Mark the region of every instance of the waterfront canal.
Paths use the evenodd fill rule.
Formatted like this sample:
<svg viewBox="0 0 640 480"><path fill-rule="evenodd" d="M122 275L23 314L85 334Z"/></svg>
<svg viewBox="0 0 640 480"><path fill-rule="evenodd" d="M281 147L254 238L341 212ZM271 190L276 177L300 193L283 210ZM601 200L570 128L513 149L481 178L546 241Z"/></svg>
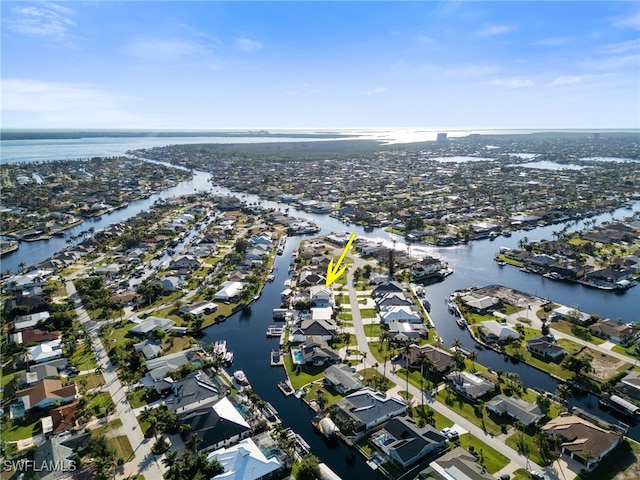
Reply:
<svg viewBox="0 0 640 480"><path fill-rule="evenodd" d="M575 306L582 311L596 314L604 318L621 319L626 322L639 321L640 286L621 294L591 289L580 285L557 282L510 267L499 268L493 259L500 246L515 248L524 236L531 240L552 237L552 232L561 229L564 225L555 225L524 232L516 232L509 238L499 237L496 241L482 240L463 246L443 248L411 244L411 254L416 256L428 254L447 262L455 272L442 282L426 287L432 305L431 317L445 344L449 345L459 336L467 350L475 346L467 331L460 331L443 301L455 290L475 285L500 284L562 304ZM206 328L204 339L208 344L223 338L235 355L234 369L244 369L255 392L277 409L285 426L289 426L302 435L311 446L313 452L343 478L381 477L366 466L361 456L341 442L329 444L311 426L312 411L303 402L292 397L284 397L277 387L277 382L286 378L283 367L270 367L269 352L278 347L278 339L266 339L266 327L273 323L272 309L278 306L292 252L303 237L289 237L284 255L276 257L275 282L266 284L260 298L251 304L251 308L233 315L226 322ZM22 242L18 251L2 258L2 271L9 269L15 272L22 261L30 265L44 260L65 247L67 238L91 227L100 230L149 209L156 200L203 190L212 190L205 172L195 172L194 178L143 200L131 203L125 208L68 230L65 237L41 242ZM249 203L258 202L267 208L288 209L290 214L312 220L322 229L319 235L335 232L354 232L361 238L377 239L391 245L393 236L381 229L366 233L362 227L346 226L327 215L308 214L281 203L262 201L256 196L237 194ZM496 370L511 371L519 374L525 386L555 391L557 383L545 373L521 363L515 363L490 350L478 351L478 362ZM610 421L618 421L599 409L595 396L587 395L570 401L570 405L578 406ZM596 217L598 223L631 215L633 211L621 209ZM632 426L629 431L630 437L640 441L640 427ZM233 193L224 188L214 187L212 192L222 194ZM570 230L582 228L582 222L570 223ZM407 248L400 238L395 238L398 248ZM632 210L640 210L640 202L636 202Z"/></svg>

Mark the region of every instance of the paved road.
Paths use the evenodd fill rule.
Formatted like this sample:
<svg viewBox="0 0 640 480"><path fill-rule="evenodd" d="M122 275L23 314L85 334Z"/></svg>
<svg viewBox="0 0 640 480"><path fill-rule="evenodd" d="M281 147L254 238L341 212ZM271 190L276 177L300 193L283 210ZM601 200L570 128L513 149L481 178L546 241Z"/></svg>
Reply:
<svg viewBox="0 0 640 480"><path fill-rule="evenodd" d="M553 480L564 478L564 474L557 472L555 468L551 467L544 468L530 461L505 444L502 437L494 437L477 426L459 415L441 403L430 397L425 396L425 400L429 406L489 445L497 451L504 455L519 467L543 471ZM353 273L356 268L363 266L366 262L358 257L354 257L354 263L347 273L347 284L349 292L352 319L354 327L354 331L360 352L366 352L368 358L375 358L370 350L364 330L358 302L357 293L353 281ZM391 365L388 361L389 365L379 364L377 369L380 374L386 373L388 377L398 385L406 389L406 380L392 372ZM421 399L421 390L409 383L409 392L415 399Z"/></svg>
<svg viewBox="0 0 640 480"><path fill-rule="evenodd" d="M82 325L87 327L91 337L94 351L99 364L102 366L105 383L105 387L110 394L115 406L117 417L121 419L123 424L119 433L127 436L134 452L135 459L125 464L125 474L134 473L140 473L148 480L163 479L163 470L161 464L151 452L153 440L145 439L137 420L134 412L130 406L123 386L117 377L117 373L109 358L99 337L98 333L100 325L90 319L80 300L72 280L66 280L65 286L70 299L74 302L76 313Z"/></svg>

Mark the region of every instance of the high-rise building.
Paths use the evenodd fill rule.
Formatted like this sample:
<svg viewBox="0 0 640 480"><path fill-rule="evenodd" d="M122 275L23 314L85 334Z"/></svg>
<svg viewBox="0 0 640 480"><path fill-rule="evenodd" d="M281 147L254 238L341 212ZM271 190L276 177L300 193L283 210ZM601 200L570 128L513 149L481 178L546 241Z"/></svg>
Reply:
<svg viewBox="0 0 640 480"><path fill-rule="evenodd" d="M446 142L447 140L447 134L446 132L442 132L437 134L437 138L436 141L439 142Z"/></svg>

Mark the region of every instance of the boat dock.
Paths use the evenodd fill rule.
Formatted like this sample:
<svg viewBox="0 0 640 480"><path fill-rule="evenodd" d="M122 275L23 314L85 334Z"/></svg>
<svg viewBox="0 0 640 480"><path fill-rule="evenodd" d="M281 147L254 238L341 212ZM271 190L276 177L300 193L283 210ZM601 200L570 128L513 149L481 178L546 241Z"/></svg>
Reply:
<svg viewBox="0 0 640 480"><path fill-rule="evenodd" d="M279 350L272 350L271 353L270 365L273 367L274 366L284 366L283 353Z"/></svg>
<svg viewBox="0 0 640 480"><path fill-rule="evenodd" d="M286 329L282 326L280 326L272 325L267 328L266 335L268 337L280 337L284 331Z"/></svg>
<svg viewBox="0 0 640 480"><path fill-rule="evenodd" d="M294 389L293 388L290 384L288 380L286 380L278 383L278 387L285 396L289 396L293 394L294 393Z"/></svg>

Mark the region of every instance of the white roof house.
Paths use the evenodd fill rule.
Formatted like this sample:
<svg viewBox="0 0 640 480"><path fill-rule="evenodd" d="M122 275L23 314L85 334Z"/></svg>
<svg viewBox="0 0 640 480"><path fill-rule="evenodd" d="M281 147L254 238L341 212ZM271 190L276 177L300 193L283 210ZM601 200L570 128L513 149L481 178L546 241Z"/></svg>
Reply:
<svg viewBox="0 0 640 480"><path fill-rule="evenodd" d="M422 323L422 317L414 311L413 307L407 306L393 306L387 310L380 313L382 323L389 323L395 321L415 323Z"/></svg>
<svg viewBox="0 0 640 480"><path fill-rule="evenodd" d="M45 311L27 315L19 316L15 318L14 326L17 331L26 329L35 326L38 322L47 320L50 316L49 311Z"/></svg>
<svg viewBox="0 0 640 480"><path fill-rule="evenodd" d="M518 332L506 325L493 320L490 321L482 322L479 328L481 334L487 339L496 341L500 340L504 340L508 338L512 338L516 339L520 337L520 334Z"/></svg>
<svg viewBox="0 0 640 480"><path fill-rule="evenodd" d="M488 380L468 372L454 371L446 376L456 390L473 399L480 397L495 387L493 383Z"/></svg>
<svg viewBox="0 0 640 480"><path fill-rule="evenodd" d="M242 292L244 285L245 284L241 282L227 281L222 284L220 289L214 296L215 299L222 300L228 300L237 296Z"/></svg>
<svg viewBox="0 0 640 480"><path fill-rule="evenodd" d="M216 460L223 466L224 472L214 477L214 479L235 480L252 480L264 478L268 478L269 474L283 467L277 457L267 458L251 438L247 438L235 445L225 448L221 448L209 454L207 458L209 461Z"/></svg>
<svg viewBox="0 0 640 480"><path fill-rule="evenodd" d="M61 340L57 339L48 342L44 342L28 349L28 358L35 363L42 363L53 359L62 357Z"/></svg>
<svg viewBox="0 0 640 480"><path fill-rule="evenodd" d="M152 331L157 328L166 331L168 331L176 325L174 321L167 319L151 316L145 319L135 326L130 329L131 333L139 335L146 335Z"/></svg>

